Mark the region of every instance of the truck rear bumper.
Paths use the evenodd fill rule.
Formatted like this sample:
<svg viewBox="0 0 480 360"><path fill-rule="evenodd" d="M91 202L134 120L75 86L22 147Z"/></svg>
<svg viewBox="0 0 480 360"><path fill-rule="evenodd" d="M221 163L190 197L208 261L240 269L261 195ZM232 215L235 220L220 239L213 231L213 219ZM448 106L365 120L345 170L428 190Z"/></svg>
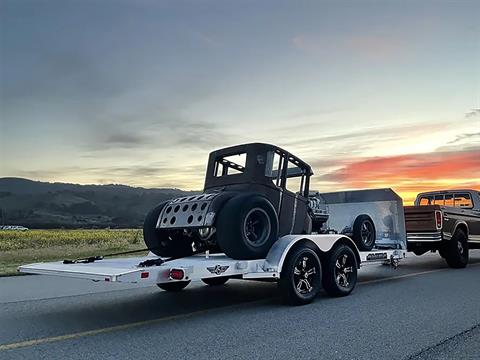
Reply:
<svg viewBox="0 0 480 360"><path fill-rule="evenodd" d="M443 238L442 236L442 232L419 232L417 233L407 233L407 242L412 243L429 243L442 242Z"/></svg>

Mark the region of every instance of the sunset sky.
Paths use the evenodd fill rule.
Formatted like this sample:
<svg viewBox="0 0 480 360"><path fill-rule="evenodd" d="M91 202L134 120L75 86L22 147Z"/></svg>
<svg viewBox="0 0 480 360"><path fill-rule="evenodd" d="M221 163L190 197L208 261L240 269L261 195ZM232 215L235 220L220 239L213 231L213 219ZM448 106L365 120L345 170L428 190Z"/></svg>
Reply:
<svg viewBox="0 0 480 360"><path fill-rule="evenodd" d="M418 191L442 188L469 187L480 189L480 1L201 1L142 1L0 0L0 176L18 176L37 180L80 183L117 183L149 187L202 188L207 156L215 148L247 142L267 142L279 145L310 163L314 169L313 188L324 191L392 186L408 203Z"/></svg>

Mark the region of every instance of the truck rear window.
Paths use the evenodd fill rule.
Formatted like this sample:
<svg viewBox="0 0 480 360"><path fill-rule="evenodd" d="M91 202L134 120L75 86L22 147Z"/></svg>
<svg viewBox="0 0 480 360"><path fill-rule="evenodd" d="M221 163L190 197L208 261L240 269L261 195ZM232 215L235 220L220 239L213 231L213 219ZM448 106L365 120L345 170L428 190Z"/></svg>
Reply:
<svg viewBox="0 0 480 360"><path fill-rule="evenodd" d="M432 205L436 205L452 207L468 208L472 208L473 204L469 193L462 194L458 194L447 194L425 195L420 197L418 204L421 206Z"/></svg>
<svg viewBox="0 0 480 360"><path fill-rule="evenodd" d="M422 196L420 199L419 204L420 206L433 205L433 196Z"/></svg>
<svg viewBox="0 0 480 360"><path fill-rule="evenodd" d="M446 194L445 197L445 201L444 206L453 207L454 205L454 199L453 194Z"/></svg>
<svg viewBox="0 0 480 360"><path fill-rule="evenodd" d="M454 202L454 206L456 207L467 208L472 208L473 206L472 200L471 199L470 194L455 194Z"/></svg>

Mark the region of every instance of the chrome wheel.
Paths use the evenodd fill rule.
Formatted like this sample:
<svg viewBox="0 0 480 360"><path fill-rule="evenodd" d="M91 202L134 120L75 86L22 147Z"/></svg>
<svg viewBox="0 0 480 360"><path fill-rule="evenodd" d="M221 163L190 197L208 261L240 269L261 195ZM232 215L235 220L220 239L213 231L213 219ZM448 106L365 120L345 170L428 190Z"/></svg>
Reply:
<svg viewBox="0 0 480 360"><path fill-rule="evenodd" d="M254 208L249 211L245 217L244 224L243 228L246 239L250 245L255 247L259 247L265 244L268 240L270 236L271 232L271 225L270 218L265 210L261 208Z"/></svg>
<svg viewBox="0 0 480 360"><path fill-rule="evenodd" d="M353 271L353 268L355 264L355 259L353 259L351 254L342 253L336 258L335 269L335 275L336 283L341 287L345 288L349 288L351 284L352 280L351 279Z"/></svg>
<svg viewBox="0 0 480 360"><path fill-rule="evenodd" d="M303 294L301 295L310 293L313 289L313 281L317 273L316 263L315 259L311 255L307 254L300 257L296 263L294 270L293 279L295 287L298 293Z"/></svg>

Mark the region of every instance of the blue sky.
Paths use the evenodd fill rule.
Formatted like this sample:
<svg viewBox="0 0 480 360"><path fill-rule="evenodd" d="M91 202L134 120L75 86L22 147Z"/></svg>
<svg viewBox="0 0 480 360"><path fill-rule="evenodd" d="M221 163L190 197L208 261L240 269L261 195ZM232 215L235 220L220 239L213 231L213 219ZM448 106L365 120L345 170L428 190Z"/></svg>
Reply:
<svg viewBox="0 0 480 360"><path fill-rule="evenodd" d="M293 152L313 164L318 176L313 183L322 190L354 187L358 184L333 175L355 162L406 155L468 151L480 156L480 29L478 1L188 1L2 1L0 9L1 23L1 91L0 176L22 176L41 180L86 183L125 183L129 185L201 189L207 153L218 147L252 141L273 142ZM457 183L480 183L480 174L474 171L472 176Z"/></svg>

